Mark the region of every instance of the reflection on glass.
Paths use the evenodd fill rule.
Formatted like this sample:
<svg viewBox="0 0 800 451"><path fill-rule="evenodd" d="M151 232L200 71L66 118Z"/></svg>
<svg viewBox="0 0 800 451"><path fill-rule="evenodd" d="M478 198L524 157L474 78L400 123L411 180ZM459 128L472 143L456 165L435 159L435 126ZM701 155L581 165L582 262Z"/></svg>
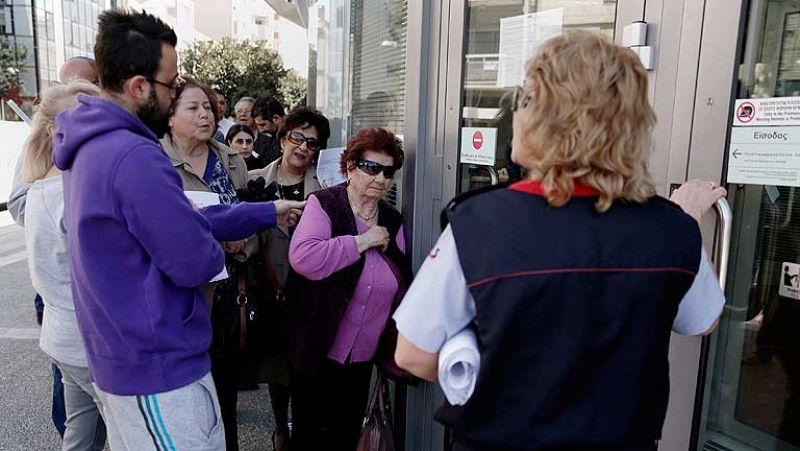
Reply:
<svg viewBox="0 0 800 451"><path fill-rule="evenodd" d="M737 185L730 188L738 232L733 249L727 307L712 345L712 370L706 382L706 399L700 445L704 449L761 450L800 450L800 300L788 295L787 288L800 289L800 271L792 263L800 263L800 195L795 187L752 185ZM742 57L742 67L738 98L800 96L800 1L761 0L750 2L749 26Z"/></svg>
<svg viewBox="0 0 800 451"><path fill-rule="evenodd" d="M601 32L613 38L616 13L616 0L520 0L514 1L468 0L465 40L462 127L492 127L498 129L493 167L469 164L462 164L459 190L463 192L493 183L497 180L504 182L517 180L522 177L520 168L510 161L510 148L512 131L509 93L511 87L522 84L524 77L524 63L535 54L537 46L546 39L564 30L571 29L587 29Z"/></svg>
<svg viewBox="0 0 800 451"><path fill-rule="evenodd" d="M347 90L346 81L346 49L348 44L346 0L317 0L309 4L309 71L308 102L320 110L331 122L331 135L328 143L329 147L343 146L346 139L345 130Z"/></svg>

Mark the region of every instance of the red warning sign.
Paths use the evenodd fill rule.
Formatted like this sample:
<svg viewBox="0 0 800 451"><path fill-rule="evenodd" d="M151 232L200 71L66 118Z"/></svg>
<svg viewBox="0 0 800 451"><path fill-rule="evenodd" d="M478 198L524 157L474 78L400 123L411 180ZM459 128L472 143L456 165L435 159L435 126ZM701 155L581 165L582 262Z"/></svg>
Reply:
<svg viewBox="0 0 800 451"><path fill-rule="evenodd" d="M756 114L756 108L754 104L750 102L742 102L738 107L736 113L736 118L738 122L744 124L748 123L752 121Z"/></svg>
<svg viewBox="0 0 800 451"><path fill-rule="evenodd" d="M472 138L473 147L477 150L481 149L481 148L483 144L483 134L479 131L475 131Z"/></svg>

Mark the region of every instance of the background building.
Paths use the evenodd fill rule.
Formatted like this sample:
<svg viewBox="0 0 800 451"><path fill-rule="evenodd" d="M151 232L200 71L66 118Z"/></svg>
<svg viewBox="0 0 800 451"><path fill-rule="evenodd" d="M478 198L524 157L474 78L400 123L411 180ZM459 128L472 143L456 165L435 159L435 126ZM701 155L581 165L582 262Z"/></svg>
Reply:
<svg viewBox="0 0 800 451"><path fill-rule="evenodd" d="M18 75L21 96L25 98L36 97L41 90L57 79L58 69L65 60L77 56L92 56L95 42L97 18L102 11L118 4L117 0L0 0L0 36L4 36L11 42L26 48L26 55L21 64L22 68Z"/></svg>
<svg viewBox="0 0 800 451"><path fill-rule="evenodd" d="M228 37L238 40L266 41L269 48L279 53L285 67L292 69L305 77L308 70L308 47L305 29L281 16L263 0L124 0L127 7L147 11L161 18L175 29L179 39L178 50L182 50L195 40L217 40Z"/></svg>

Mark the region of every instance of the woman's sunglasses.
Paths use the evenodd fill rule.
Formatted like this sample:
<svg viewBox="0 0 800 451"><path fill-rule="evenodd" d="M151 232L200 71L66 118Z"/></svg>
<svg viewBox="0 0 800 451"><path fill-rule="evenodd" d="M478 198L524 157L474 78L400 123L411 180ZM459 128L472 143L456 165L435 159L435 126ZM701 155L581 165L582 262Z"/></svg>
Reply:
<svg viewBox="0 0 800 451"><path fill-rule="evenodd" d="M367 174L373 176L377 176L379 173L383 172L385 178L389 179L393 178L398 168L391 166L387 166L368 160L360 159L356 161L357 167L362 171Z"/></svg>
<svg viewBox="0 0 800 451"><path fill-rule="evenodd" d="M310 138L306 136L300 132L296 131L292 131L287 134L287 140L291 143L297 146L301 146L304 142L306 144L306 148L310 151L314 151L315 152L320 149L320 141L315 138Z"/></svg>

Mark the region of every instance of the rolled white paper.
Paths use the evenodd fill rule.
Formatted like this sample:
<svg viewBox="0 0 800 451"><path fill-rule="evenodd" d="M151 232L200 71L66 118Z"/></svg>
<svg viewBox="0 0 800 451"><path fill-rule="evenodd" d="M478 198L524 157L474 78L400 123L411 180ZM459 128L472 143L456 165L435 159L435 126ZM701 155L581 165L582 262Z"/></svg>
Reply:
<svg viewBox="0 0 800 451"><path fill-rule="evenodd" d="M480 368L480 355L476 335L470 328L465 328L446 342L439 353L438 380L449 403L453 405L464 405L471 396L475 387Z"/></svg>

